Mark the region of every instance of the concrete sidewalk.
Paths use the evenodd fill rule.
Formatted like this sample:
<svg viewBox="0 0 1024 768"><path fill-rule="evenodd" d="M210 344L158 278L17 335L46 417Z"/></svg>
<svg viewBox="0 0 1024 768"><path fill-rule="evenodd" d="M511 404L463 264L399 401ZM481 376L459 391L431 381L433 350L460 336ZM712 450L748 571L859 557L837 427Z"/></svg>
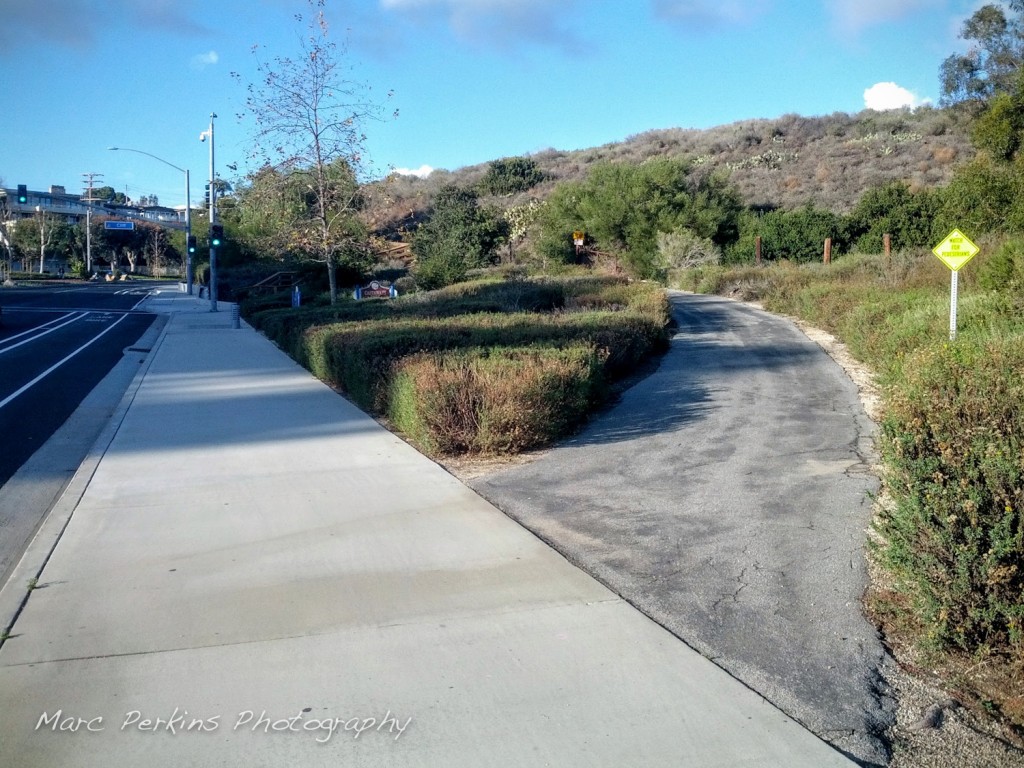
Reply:
<svg viewBox="0 0 1024 768"><path fill-rule="evenodd" d="M230 311L210 313L207 303L179 294L159 294L145 308L172 315L127 397L126 408L70 488L73 513L0 653L0 764L23 766L649 766L849 766L854 764L640 613L299 367L252 329L232 330ZM61 523L59 510L26 557L26 566L43 561ZM7 584L0 605L16 605L25 589L24 570Z"/></svg>

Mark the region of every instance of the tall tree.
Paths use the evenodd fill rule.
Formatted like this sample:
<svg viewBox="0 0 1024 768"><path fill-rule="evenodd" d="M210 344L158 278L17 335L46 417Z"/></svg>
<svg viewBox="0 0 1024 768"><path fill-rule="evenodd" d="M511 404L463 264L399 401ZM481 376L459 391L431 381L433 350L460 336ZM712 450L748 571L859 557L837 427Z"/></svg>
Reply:
<svg viewBox="0 0 1024 768"><path fill-rule="evenodd" d="M417 258L415 273L418 286L429 290L458 282L464 278L468 270L485 266L494 260L496 249L505 234L506 225L493 214L479 206L477 192L454 185L445 185L438 193L433 204L429 220L417 230L413 240L412 249Z"/></svg>
<svg viewBox="0 0 1024 768"><path fill-rule="evenodd" d="M275 57L270 63L257 59L261 82L248 85L247 112L255 124L254 159L260 162L263 186L276 182L283 203L277 208L290 246L327 265L331 302L338 300L336 266L355 249L354 236L360 229L352 223L357 217L361 199L358 179L364 168L366 121L381 118L382 107L371 99L370 87L353 79L345 50L330 39L324 12L325 0L309 0L311 15L305 35L300 39L300 52L295 58Z"/></svg>
<svg viewBox="0 0 1024 768"><path fill-rule="evenodd" d="M1009 0L1004 4L987 4L979 8L964 23L959 36L972 44L967 53L950 55L942 64L940 74L942 89L942 102L946 105L962 103L981 105L996 94L1012 91L1016 74L1024 61L1024 0Z"/></svg>
<svg viewBox="0 0 1024 768"><path fill-rule="evenodd" d="M124 193L115 191L113 187L106 186L97 187L92 190L92 199L96 201L107 202L118 204L125 204L127 199Z"/></svg>

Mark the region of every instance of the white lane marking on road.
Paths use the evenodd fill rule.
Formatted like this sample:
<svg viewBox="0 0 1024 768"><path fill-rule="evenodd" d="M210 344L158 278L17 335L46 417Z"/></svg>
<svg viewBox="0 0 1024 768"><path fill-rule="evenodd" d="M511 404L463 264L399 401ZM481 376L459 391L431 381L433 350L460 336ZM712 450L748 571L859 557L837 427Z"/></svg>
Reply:
<svg viewBox="0 0 1024 768"><path fill-rule="evenodd" d="M23 345L29 343L86 317L88 313L82 313L62 323L46 330L40 331L51 323L57 322L69 316L65 315L11 337L0 343L6 344L9 341L31 333L36 334L31 337L15 344L0 349L0 355Z"/></svg>
<svg viewBox="0 0 1024 768"><path fill-rule="evenodd" d="M0 402L0 408L4 407L58 368L81 352L98 340L107 333L112 330L121 322L130 315L125 314L97 335L74 351L29 382Z"/></svg>

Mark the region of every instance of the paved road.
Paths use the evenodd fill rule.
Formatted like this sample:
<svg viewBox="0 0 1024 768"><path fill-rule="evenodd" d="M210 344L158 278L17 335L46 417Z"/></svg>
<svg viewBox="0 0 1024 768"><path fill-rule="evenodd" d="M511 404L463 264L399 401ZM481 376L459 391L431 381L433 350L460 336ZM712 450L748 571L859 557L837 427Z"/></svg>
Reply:
<svg viewBox="0 0 1024 768"><path fill-rule="evenodd" d="M0 582L5 581L47 510L76 469L112 411L138 364L97 393L83 411L82 403L125 357L125 350L133 347L154 322L154 314L134 311L153 286L149 284L82 285L59 283L50 285L0 291L3 319L0 331ZM50 440L62 429L59 439Z"/></svg>
<svg viewBox="0 0 1024 768"><path fill-rule="evenodd" d="M862 549L870 512L868 495L877 485L866 465L873 426L862 411L855 388L840 368L788 321L723 298L675 294L671 297L679 330L657 372L628 391L619 404L565 444L531 464L488 475L471 483L479 492L667 628L835 746L870 764L886 762L886 748L878 737L893 717L893 703L879 691L885 654L873 627L861 617L859 599L867 582Z"/></svg>

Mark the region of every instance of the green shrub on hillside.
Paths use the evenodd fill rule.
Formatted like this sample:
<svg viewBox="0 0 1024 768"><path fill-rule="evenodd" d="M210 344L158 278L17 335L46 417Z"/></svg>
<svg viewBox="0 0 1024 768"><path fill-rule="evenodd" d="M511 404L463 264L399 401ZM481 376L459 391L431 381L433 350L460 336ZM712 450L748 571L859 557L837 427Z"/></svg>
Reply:
<svg viewBox="0 0 1024 768"><path fill-rule="evenodd" d="M1019 295L1024 287L1024 241L1012 240L1006 242L1000 247L989 258L980 260L978 270L978 282L981 287L993 291L1012 292Z"/></svg>
<svg viewBox="0 0 1024 768"><path fill-rule="evenodd" d="M476 191L449 185L440 190L433 204L428 221L418 228L413 239L412 249L416 257L414 275L419 288L429 290L453 284L464 279L468 270L485 266L496 260L496 249L506 235L504 221L493 212L480 208Z"/></svg>
<svg viewBox="0 0 1024 768"><path fill-rule="evenodd" d="M929 247L936 242L934 228L935 218L942 201L940 193L929 190L914 191L905 181L893 181L866 191L848 218L848 228L853 247L861 252L872 253L883 253L883 235L890 234L892 250Z"/></svg>
<svg viewBox="0 0 1024 768"><path fill-rule="evenodd" d="M739 238L726 249L729 262L753 262L755 255L755 240L759 235L762 240L762 259L766 261L787 260L798 262L822 262L825 238L832 238L832 253L835 258L847 251L849 242L847 221L836 213L809 204L795 211L775 210L761 213L747 212L739 220Z"/></svg>
<svg viewBox="0 0 1024 768"><path fill-rule="evenodd" d="M656 158L639 165L604 163L595 166L584 181L565 183L557 187L538 216L540 232L536 247L541 256L556 262L571 262L577 257L572 235L577 230L585 232L587 249L614 257L635 277L654 278L663 275L665 266L658 250L658 234L688 230L699 238L709 239L720 247L736 238L736 223L741 206L738 194L727 182L684 161Z"/></svg>
<svg viewBox="0 0 1024 768"><path fill-rule="evenodd" d="M1016 338L982 344L959 343L924 348L910 357L904 367L905 379L889 393L889 410L883 425L887 478L895 502L892 509L881 512L877 526L885 541L881 556L914 597L932 640L938 645L954 645L970 653L1001 653L1024 662L1024 338Z"/></svg>
<svg viewBox="0 0 1024 768"><path fill-rule="evenodd" d="M526 157L511 157L492 161L481 183L482 188L488 193L494 195L510 195L528 190L540 183L544 180L545 176L534 159Z"/></svg>

